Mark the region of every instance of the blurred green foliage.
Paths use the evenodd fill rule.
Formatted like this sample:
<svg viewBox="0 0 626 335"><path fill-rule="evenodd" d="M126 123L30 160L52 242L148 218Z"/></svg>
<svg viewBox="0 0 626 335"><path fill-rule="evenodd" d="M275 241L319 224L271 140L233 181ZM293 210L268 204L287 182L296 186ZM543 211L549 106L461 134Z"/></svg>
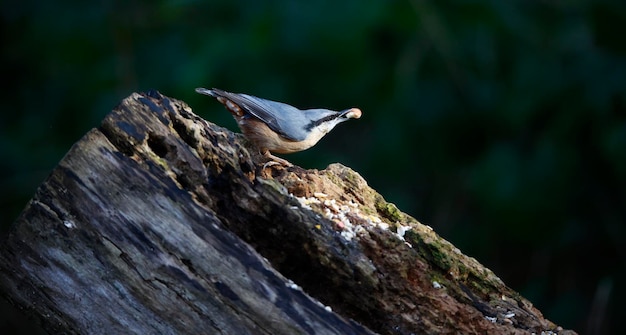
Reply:
<svg viewBox="0 0 626 335"><path fill-rule="evenodd" d="M1 221L5 232L39 185L74 142L98 123L118 102L132 92L154 88L171 97L185 100L204 118L236 131L234 120L214 101L194 93L194 87L205 86L247 93L304 107L344 108L358 105L364 112L363 119L341 125L314 148L285 158L308 168L322 168L337 160L357 170L384 196L495 271L508 284L530 299L550 320L587 334L609 334L626 313L617 303L626 298L626 251L622 242L626 228L626 38L626 3L617 0L523 1L452 0L446 1L215 1L70 1L4 0L2 5L2 120L0 124L0 189Z"/></svg>

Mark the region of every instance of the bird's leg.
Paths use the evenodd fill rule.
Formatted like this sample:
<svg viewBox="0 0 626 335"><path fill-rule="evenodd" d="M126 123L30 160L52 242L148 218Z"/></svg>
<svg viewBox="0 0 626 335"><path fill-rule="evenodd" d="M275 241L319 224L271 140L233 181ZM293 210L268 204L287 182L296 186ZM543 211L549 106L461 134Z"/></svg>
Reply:
<svg viewBox="0 0 626 335"><path fill-rule="evenodd" d="M267 168L267 167L279 164L288 167L293 166L293 164L284 159L275 156L270 153L269 150L267 150L261 153L266 157L271 160L270 161L264 164L263 169Z"/></svg>

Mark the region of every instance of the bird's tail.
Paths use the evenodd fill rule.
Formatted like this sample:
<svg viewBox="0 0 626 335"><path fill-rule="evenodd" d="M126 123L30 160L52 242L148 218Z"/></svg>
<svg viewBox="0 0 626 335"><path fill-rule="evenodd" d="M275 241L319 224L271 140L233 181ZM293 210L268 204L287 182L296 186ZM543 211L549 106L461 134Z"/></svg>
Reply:
<svg viewBox="0 0 626 335"><path fill-rule="evenodd" d="M220 96L223 96L225 92L218 89L211 89L201 88L197 88L194 90L198 93L214 97L216 98Z"/></svg>

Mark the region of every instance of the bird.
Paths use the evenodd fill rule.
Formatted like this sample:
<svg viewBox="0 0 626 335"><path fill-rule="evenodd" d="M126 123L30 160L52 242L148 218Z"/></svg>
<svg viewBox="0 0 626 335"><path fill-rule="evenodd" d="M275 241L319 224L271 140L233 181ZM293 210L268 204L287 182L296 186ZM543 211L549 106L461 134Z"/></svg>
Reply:
<svg viewBox="0 0 626 335"><path fill-rule="evenodd" d="M293 166L286 160L272 155L272 153L285 154L303 151L313 146L337 125L347 120L360 118L363 112L358 108L351 108L340 111L335 111L327 109L306 109L302 110L284 103L260 98L246 94L232 93L219 89L196 88L195 92L216 98L232 114L244 136L259 150L261 154L270 160L265 166L279 164L285 166Z"/></svg>

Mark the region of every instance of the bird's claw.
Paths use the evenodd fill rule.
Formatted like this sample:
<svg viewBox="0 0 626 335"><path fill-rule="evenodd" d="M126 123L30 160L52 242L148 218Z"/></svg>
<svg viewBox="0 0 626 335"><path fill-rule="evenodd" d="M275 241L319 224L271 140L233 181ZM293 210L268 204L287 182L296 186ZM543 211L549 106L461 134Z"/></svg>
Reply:
<svg viewBox="0 0 626 335"><path fill-rule="evenodd" d="M263 169L265 169L268 167L277 165L281 165L285 167L289 167L293 166L293 164L284 159L277 157L267 151L263 153L264 156L270 159L271 160L267 162L263 165Z"/></svg>

